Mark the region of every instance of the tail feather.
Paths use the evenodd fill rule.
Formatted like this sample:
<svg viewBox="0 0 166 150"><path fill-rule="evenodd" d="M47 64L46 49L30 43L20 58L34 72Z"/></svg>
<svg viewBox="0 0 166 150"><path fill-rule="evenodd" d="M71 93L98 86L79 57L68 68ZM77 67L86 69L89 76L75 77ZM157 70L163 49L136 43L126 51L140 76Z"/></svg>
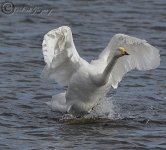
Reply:
<svg viewBox="0 0 166 150"><path fill-rule="evenodd" d="M54 111L56 111L64 113L67 112L67 108L65 94L67 93L62 93L52 96L52 100L48 102L44 102Z"/></svg>

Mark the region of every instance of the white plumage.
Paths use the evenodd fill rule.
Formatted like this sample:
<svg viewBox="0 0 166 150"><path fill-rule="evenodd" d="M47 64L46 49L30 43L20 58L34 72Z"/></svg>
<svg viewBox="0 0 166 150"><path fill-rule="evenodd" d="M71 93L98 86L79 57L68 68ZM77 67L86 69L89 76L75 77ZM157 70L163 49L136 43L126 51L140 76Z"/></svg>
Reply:
<svg viewBox="0 0 166 150"><path fill-rule="evenodd" d="M93 60L89 63L80 57L75 47L73 40L72 33L70 28L66 26L63 26L56 29L52 30L45 35L42 46L44 58L46 65L42 73L42 77L50 78L53 79L61 85L64 86L68 86L66 93L59 94L55 96L53 96L52 101L47 103L51 108L58 111L71 113L75 115L82 115L91 111L91 110L100 100L104 98L110 87L117 88L119 83L124 75L124 74L133 69L143 70L147 70L156 68L160 63L160 59L159 50L149 44L144 40L122 34L118 34L114 35L108 45L104 50L99 56L98 60ZM117 52L119 47L123 47L129 55L123 55Z"/></svg>

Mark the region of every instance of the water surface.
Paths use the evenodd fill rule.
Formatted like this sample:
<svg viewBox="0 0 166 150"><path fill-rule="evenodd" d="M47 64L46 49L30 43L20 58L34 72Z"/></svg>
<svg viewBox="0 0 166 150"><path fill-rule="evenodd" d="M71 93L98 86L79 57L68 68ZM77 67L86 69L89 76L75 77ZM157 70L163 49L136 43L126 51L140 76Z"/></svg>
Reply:
<svg viewBox="0 0 166 150"><path fill-rule="evenodd" d="M87 149L113 149L122 150L126 149L157 150L166 150L166 53L165 49L166 47L166 10L166 0L142 0L136 1L128 0L124 1L120 0L115 1L103 0L85 0L59 0L55 1L51 0L47 1L41 0L32 2L27 0L23 1L15 0L13 2L17 11L9 15L5 15L1 10L0 15L0 58L0 98L0 149L5 150L41 150L78 149L82 150ZM115 106L115 118L112 120L102 121L99 123L88 124L70 125L63 123L57 121L58 114L50 110L44 103L50 100L52 95L59 93L64 90L51 81L41 81L40 74L44 66L44 63L41 49L41 45L44 34L50 30L58 27L62 25L67 25L71 27L73 32L75 44L80 55L87 60L95 59L104 48L115 33L124 33L145 39L150 43L160 49L161 57L161 63L160 67L154 70L144 72L132 71L125 76L118 89L110 91L107 97L113 97L112 100ZM38 7L44 9L52 10L50 14L44 13L30 13L24 10L21 12L19 8Z"/></svg>

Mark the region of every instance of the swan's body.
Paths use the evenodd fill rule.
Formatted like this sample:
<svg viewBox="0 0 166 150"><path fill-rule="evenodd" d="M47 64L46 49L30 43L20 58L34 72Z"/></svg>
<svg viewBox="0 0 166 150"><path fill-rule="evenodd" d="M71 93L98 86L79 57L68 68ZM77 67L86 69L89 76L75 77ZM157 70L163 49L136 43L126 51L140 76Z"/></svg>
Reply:
<svg viewBox="0 0 166 150"><path fill-rule="evenodd" d="M68 86L67 92L53 96L52 101L47 103L51 108L57 111L73 113L72 114L76 115L82 115L90 112L93 107L101 100L102 100L110 88L110 87L117 88L118 84L121 80L124 74L133 69L144 70L154 69L160 64L160 60L159 51L154 47L149 44L144 40L136 38L121 34L117 34L113 37L108 45L105 49L100 55L98 60L94 60L90 63L81 58L77 52L73 40L71 30L68 26L63 26L49 32L44 36L43 45L43 53L45 61L47 64L43 71L42 76L53 79L61 85L64 86ZM130 54L129 56L126 56L116 49L122 46L121 51Z"/></svg>

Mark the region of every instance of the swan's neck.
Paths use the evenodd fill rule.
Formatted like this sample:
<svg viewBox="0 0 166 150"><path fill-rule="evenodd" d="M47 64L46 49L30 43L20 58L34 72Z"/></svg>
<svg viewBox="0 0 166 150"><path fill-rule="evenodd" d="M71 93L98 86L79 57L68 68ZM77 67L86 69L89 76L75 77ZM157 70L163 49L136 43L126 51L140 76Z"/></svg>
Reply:
<svg viewBox="0 0 166 150"><path fill-rule="evenodd" d="M108 82L109 78L111 72L119 57L115 57L117 56L113 57L112 59L108 64L104 70L101 76L101 82L99 82L103 85L104 85Z"/></svg>

